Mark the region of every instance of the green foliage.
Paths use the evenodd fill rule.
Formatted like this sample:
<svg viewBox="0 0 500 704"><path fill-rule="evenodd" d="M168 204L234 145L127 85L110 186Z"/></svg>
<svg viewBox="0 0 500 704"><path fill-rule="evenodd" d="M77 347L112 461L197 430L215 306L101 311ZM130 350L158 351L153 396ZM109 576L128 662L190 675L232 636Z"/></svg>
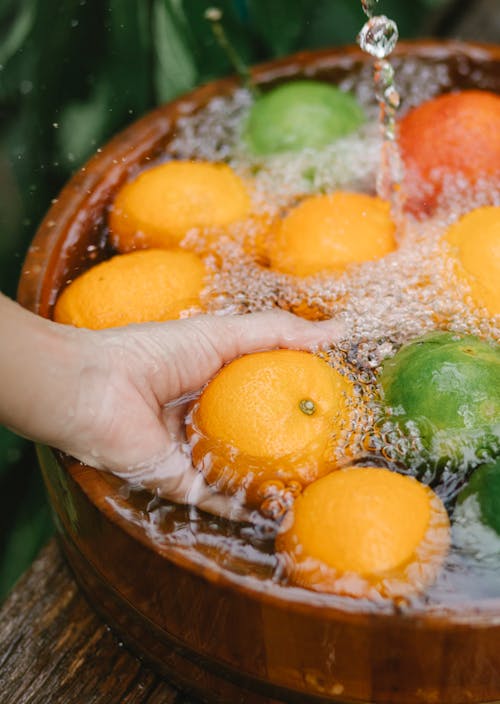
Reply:
<svg viewBox="0 0 500 704"><path fill-rule="evenodd" d="M254 32L259 35L267 50L275 56L285 55L297 49L298 43L314 12L314 4L305 0L275 0L270 9L270 3L265 0L248 0L248 14Z"/></svg>
<svg viewBox="0 0 500 704"><path fill-rule="evenodd" d="M196 61L190 46L192 39L186 19L179 5L161 0L155 0L153 7L153 40L156 60L155 81L155 87L157 95L160 101L167 101L174 96L187 91L195 85L197 77ZM170 36L170 42L161 41L164 36Z"/></svg>
<svg viewBox="0 0 500 704"><path fill-rule="evenodd" d="M231 65L203 15L213 3L222 9L225 32L244 62L253 63L302 49L334 44L352 43L364 20L358 0L222 0L216 3L204 0L1 0L0 15L0 289L13 296L25 250L39 221L64 182L102 142L148 109L210 79L232 72ZM9 560L0 561L0 594L31 558L47 534L48 516L34 468L34 460L28 443L0 430L0 471L3 531L0 543ZM403 37L418 33L425 9L447 0L381 0L379 9L398 21Z"/></svg>
<svg viewBox="0 0 500 704"><path fill-rule="evenodd" d="M20 573L33 559L42 545L46 542L53 530L48 507L44 499L41 479L31 443L9 432L0 426L0 603Z"/></svg>

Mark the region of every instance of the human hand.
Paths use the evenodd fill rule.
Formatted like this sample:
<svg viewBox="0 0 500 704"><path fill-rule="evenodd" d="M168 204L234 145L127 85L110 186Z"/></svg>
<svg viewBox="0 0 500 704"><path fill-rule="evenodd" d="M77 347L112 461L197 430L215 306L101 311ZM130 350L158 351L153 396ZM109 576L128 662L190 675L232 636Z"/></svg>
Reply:
<svg viewBox="0 0 500 704"><path fill-rule="evenodd" d="M191 502L200 504L207 490L203 478L192 469L190 455L184 436L184 420L187 404L177 400L197 391L227 362L242 354L275 347L310 348L337 340L342 327L336 322L311 323L283 312L268 312L251 315L228 317L200 316L187 320L158 324L150 324L85 334L86 369L83 374L74 427L68 428L67 440L59 441L58 445L87 464L109 470L133 483L149 488L178 501L186 501L191 496Z"/></svg>
<svg viewBox="0 0 500 704"><path fill-rule="evenodd" d="M186 406L182 398L201 389L225 363L242 354L279 347L307 349L334 342L341 336L342 326L334 321L312 323L282 311L272 311L241 316L199 316L184 320L136 325L99 331L71 328L30 316L28 322L34 328L27 339L37 350L36 358L26 360L24 366L31 367L29 416L26 408L7 424L27 436L58 448L92 467L108 470L132 483L157 492L174 500L201 503L212 496L201 475L193 470L184 435L184 421Z"/></svg>

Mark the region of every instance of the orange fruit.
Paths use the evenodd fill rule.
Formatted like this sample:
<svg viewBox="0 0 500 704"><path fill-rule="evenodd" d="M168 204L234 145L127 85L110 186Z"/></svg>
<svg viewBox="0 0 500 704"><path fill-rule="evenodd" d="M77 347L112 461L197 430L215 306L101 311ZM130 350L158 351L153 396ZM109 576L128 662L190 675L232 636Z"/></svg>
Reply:
<svg viewBox="0 0 500 704"><path fill-rule="evenodd" d="M189 231L195 228L223 228L248 216L251 208L250 196L244 183L227 164L189 161L171 161L144 171L120 189L110 210L109 221L112 241L119 251L126 252L134 249L154 247L167 248L177 245Z"/></svg>
<svg viewBox="0 0 500 704"><path fill-rule="evenodd" d="M327 195L309 196L287 214L274 229L269 249L270 266L274 269L298 276L306 276L325 271L341 271L351 264L373 260L384 256L396 248L394 224L391 219L389 204L379 198L359 193L337 192Z"/></svg>
<svg viewBox="0 0 500 704"><path fill-rule="evenodd" d="M178 318L181 312L200 305L200 295L207 272L203 263L196 255L179 249L167 250L152 249L116 256L93 267L77 278L63 291L55 306L54 320L61 323L94 329L99 329L151 321L163 321Z"/></svg>
<svg viewBox="0 0 500 704"><path fill-rule="evenodd" d="M500 315L500 207L489 206L476 209L468 213L451 226L445 234L444 240L449 246L449 252L456 261L458 275L463 277L469 286L472 297L477 305L486 308L491 316Z"/></svg>
<svg viewBox="0 0 500 704"><path fill-rule="evenodd" d="M397 474L387 469L374 467L352 467L331 473L309 485L295 502L282 524L277 539L277 550L285 554L287 567L293 583L318 591L336 593L359 597L402 596L425 588L434 578L449 544L449 519L443 504L430 488L410 477Z"/></svg>
<svg viewBox="0 0 500 704"><path fill-rule="evenodd" d="M349 403L354 393L352 384L320 357L308 352L285 350L275 350L243 356L224 367L205 389L193 410L187 430L192 446L193 462L204 474L208 482L227 493L245 492L247 504L258 505L266 496L267 483L276 480L286 485L291 482L309 483L329 470L334 459L336 447L340 444L344 426L349 423Z"/></svg>
<svg viewBox="0 0 500 704"><path fill-rule="evenodd" d="M407 208L416 215L431 213L435 209L438 198L442 191L444 178L460 176L475 184L482 177L498 176L500 168L500 96L486 91L471 90L439 96L424 103L410 111L399 123L399 143L405 169L405 187L407 198Z"/></svg>

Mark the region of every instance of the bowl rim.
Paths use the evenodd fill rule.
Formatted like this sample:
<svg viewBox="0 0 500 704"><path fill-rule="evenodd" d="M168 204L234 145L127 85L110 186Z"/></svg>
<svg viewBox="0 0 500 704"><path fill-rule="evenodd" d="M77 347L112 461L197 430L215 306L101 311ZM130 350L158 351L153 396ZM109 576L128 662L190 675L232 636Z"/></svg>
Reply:
<svg viewBox="0 0 500 704"><path fill-rule="evenodd" d="M177 119L203 108L214 95L228 95L241 84L237 77L229 76L203 85L149 112L113 137L77 171L64 187L41 223L30 246L22 270L17 297L20 304L45 317L50 317L54 297L50 282L66 251L76 240L82 210L94 210L102 218L102 201L95 195L114 188L129 175L128 162L132 166L152 152L153 147L161 142ZM388 609L372 603L366 606L358 600L349 608L345 597L314 592L298 587L284 587L268 581L260 581L228 571L207 559L207 565L192 560L176 547L156 545L145 531L118 513L107 500L104 489L111 487L104 473L81 464L55 450L56 460L63 465L91 502L106 518L150 550L161 555L176 565L220 587L237 591L243 596L296 611L336 620L356 620L368 617L433 628L445 625L487 627L500 624L500 598L488 600L488 606L479 609L476 602L461 602L457 608L441 605L420 610L399 611L391 603ZM356 62L367 64L373 60L354 45L309 51L304 51L254 66L251 70L252 77L260 85L270 84L300 74L311 79L321 70L351 65ZM400 58L410 57L443 60L453 55L462 55L473 60L500 61L500 45L431 39L399 42L393 56ZM103 495L97 498L91 489L96 486L103 486Z"/></svg>

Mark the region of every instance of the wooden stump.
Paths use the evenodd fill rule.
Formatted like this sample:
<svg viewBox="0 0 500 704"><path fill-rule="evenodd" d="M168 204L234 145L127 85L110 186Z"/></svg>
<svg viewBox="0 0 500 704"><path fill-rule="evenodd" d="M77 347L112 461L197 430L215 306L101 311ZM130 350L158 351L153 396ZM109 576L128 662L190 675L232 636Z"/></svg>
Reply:
<svg viewBox="0 0 500 704"><path fill-rule="evenodd" d="M43 550L30 569L19 582L0 612L0 703L6 704L147 704L194 704L193 700L184 697L128 652L93 611L79 589L63 559L57 544L54 539Z"/></svg>

